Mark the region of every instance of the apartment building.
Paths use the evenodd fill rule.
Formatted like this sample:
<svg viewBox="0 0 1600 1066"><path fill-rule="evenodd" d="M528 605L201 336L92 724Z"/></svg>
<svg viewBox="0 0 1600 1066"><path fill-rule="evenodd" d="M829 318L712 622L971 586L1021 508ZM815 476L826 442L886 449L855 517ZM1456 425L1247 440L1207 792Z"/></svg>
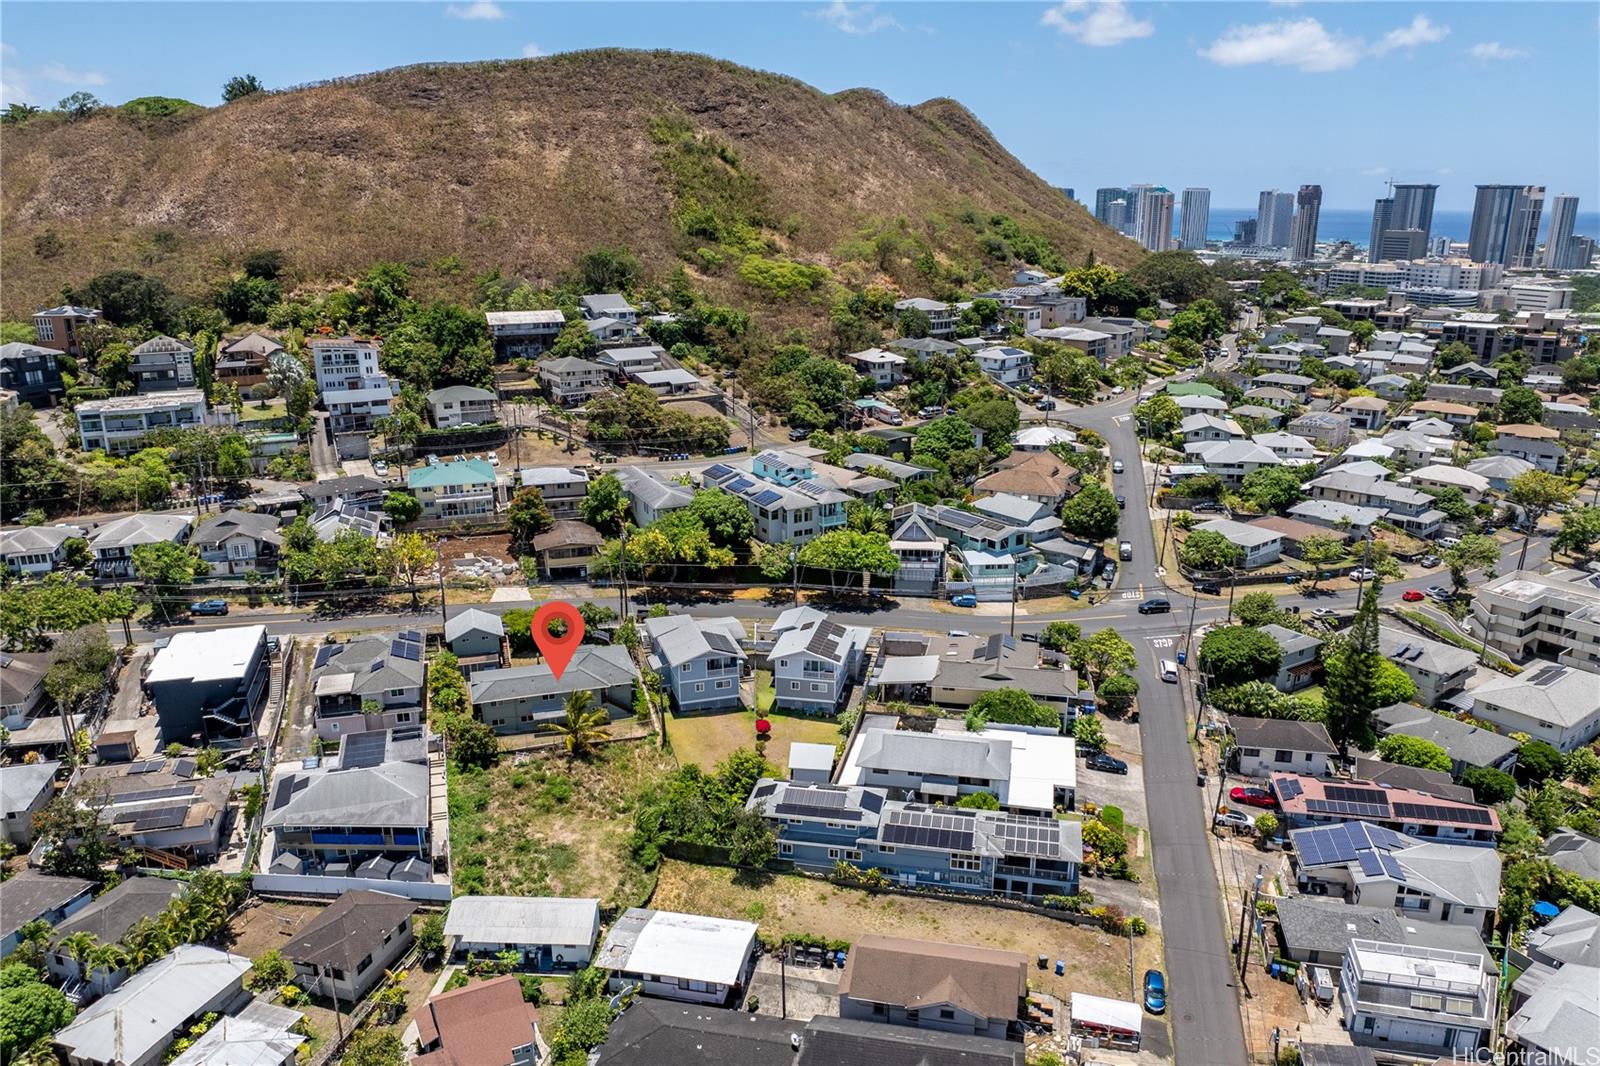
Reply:
<svg viewBox="0 0 1600 1066"><path fill-rule="evenodd" d="M1600 576L1575 570L1560 570L1547 574L1519 570L1496 578L1474 590L1473 613L1477 627L1487 627L1489 645L1517 660L1533 657L1553 659L1560 663L1600 672Z"/></svg>
<svg viewBox="0 0 1600 1066"><path fill-rule="evenodd" d="M565 357L541 362L537 367L538 377L548 396L562 406L573 406L586 402L593 396L608 390L614 385L615 379L610 368L595 362L574 357Z"/></svg>
<svg viewBox="0 0 1600 1066"><path fill-rule="evenodd" d="M388 380L380 368L381 344L377 341L345 336L340 338L318 337L309 341L314 377L319 394L325 396L331 391L361 389L364 382L381 379L387 389Z"/></svg>
<svg viewBox="0 0 1600 1066"><path fill-rule="evenodd" d="M564 312L552 310L486 312L486 320L496 359L502 361L525 358L534 359L543 354L555 341L565 324Z"/></svg>
<svg viewBox="0 0 1600 1066"><path fill-rule="evenodd" d="M209 425L233 425L236 415L230 408L209 412L204 394L195 388L144 395L134 395L82 401L75 408L81 448L85 451L100 450L112 456L124 456L140 450L149 434L160 430L197 428Z"/></svg>

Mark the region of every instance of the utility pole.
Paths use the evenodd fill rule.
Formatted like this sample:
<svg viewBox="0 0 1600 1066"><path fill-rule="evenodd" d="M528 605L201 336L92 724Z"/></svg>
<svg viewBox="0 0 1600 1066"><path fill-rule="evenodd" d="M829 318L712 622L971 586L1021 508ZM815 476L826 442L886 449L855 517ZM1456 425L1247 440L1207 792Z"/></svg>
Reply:
<svg viewBox="0 0 1600 1066"><path fill-rule="evenodd" d="M1252 890L1245 896L1245 912L1242 916L1246 922L1243 933L1243 942L1240 953L1240 983L1247 997L1251 997L1246 978L1249 961L1249 954L1254 932L1254 912L1259 899L1260 890L1264 877L1264 867L1259 863Z"/></svg>
<svg viewBox="0 0 1600 1066"><path fill-rule="evenodd" d="M447 601L444 562L441 555L438 561L437 568L440 597L441 624L448 625ZM441 540L436 544L443 544Z"/></svg>
<svg viewBox="0 0 1600 1066"><path fill-rule="evenodd" d="M1015 555L1012 555L1012 576L1010 622L1010 636L1015 639L1016 612L1018 593L1018 570Z"/></svg>
<svg viewBox="0 0 1600 1066"><path fill-rule="evenodd" d="M628 610L628 577L626 551L628 526L625 519L621 528L619 561L620 583L620 619L625 620L629 617Z"/></svg>
<svg viewBox="0 0 1600 1066"><path fill-rule="evenodd" d="M746 401L746 405L749 417L748 422L748 450L753 456L756 452L756 417L753 405L747 396Z"/></svg>
<svg viewBox="0 0 1600 1066"><path fill-rule="evenodd" d="M1227 619L1231 622L1236 585L1237 571L1236 567L1230 566L1229 570L1230 576L1230 582Z"/></svg>
<svg viewBox="0 0 1600 1066"><path fill-rule="evenodd" d="M798 553L796 549L791 548L790 555L793 601L793 605L799 607L798 592Z"/></svg>

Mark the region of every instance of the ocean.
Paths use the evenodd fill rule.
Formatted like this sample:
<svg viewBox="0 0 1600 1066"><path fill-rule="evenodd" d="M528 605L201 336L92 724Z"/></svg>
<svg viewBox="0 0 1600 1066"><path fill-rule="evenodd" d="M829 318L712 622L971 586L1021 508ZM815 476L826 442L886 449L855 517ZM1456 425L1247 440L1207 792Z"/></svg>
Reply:
<svg viewBox="0 0 1600 1066"><path fill-rule="evenodd" d="M1369 242L1371 227L1371 210L1334 209L1325 208L1320 212L1317 239L1326 242L1346 240L1363 247ZM1216 241L1232 240L1234 231L1234 222L1256 216L1257 208L1214 208L1209 214L1208 239ZM1431 233L1433 237L1447 236L1456 241L1468 241L1472 212L1435 210ZM1576 217L1575 233L1600 238L1600 212L1579 210ZM1541 221L1541 241L1548 231L1549 214L1548 205Z"/></svg>

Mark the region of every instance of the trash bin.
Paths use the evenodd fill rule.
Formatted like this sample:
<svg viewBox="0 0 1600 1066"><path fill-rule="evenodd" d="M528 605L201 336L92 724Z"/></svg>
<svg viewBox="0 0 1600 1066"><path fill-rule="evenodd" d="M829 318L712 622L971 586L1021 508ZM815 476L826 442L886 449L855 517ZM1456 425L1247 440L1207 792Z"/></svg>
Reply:
<svg viewBox="0 0 1600 1066"><path fill-rule="evenodd" d="M1058 976L1063 976L1065 967L1064 960L1057 959L1055 963L1055 974Z"/></svg>
<svg viewBox="0 0 1600 1066"><path fill-rule="evenodd" d="M1180 666L1186 664L1187 656L1187 650L1180 650L1177 654L1177 662Z"/></svg>

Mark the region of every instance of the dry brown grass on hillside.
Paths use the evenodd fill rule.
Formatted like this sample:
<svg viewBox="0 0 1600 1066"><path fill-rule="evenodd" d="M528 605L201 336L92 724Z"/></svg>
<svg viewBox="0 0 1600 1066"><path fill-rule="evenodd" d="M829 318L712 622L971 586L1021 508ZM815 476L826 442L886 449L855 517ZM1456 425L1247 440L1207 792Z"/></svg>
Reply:
<svg viewBox="0 0 1600 1066"><path fill-rule="evenodd" d="M106 112L72 124L50 116L3 132L3 313L14 318L53 298L62 285L117 266L149 270L182 291L197 292L251 248L282 247L299 280L349 277L376 260L427 261L455 253L466 265L463 278L492 267L539 282L553 280L594 245L626 244L655 269L670 269L687 246L674 225L673 183L648 132L651 121L674 115L729 145L764 188L788 254L830 266L834 250L870 221L902 218L941 253L970 258L975 238L954 221L963 210L1009 215L1077 263L1092 249L1102 262L1127 265L1139 252L1025 168L962 106L946 99L902 108L874 91L854 90L830 96L796 81L689 54L606 50L522 61L392 71L153 121ZM53 230L64 249L48 259L36 254L34 238ZM152 251L151 236L164 229L176 235L176 250ZM731 271L713 285L739 287Z"/></svg>

